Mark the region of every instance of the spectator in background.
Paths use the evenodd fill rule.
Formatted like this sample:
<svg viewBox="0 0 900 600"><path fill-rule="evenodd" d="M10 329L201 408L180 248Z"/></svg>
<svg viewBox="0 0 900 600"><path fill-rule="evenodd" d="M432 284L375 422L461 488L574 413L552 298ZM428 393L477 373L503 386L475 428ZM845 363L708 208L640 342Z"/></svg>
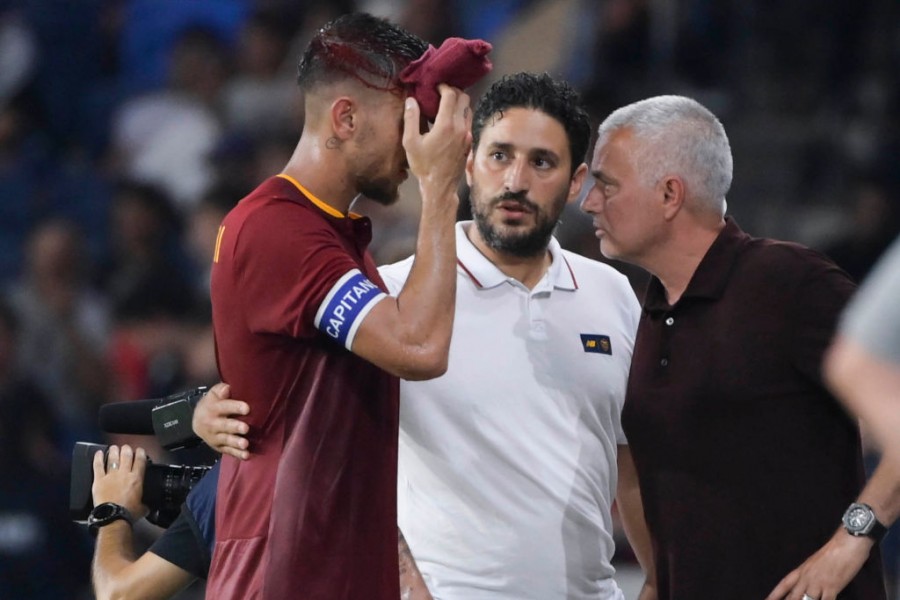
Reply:
<svg viewBox="0 0 900 600"><path fill-rule="evenodd" d="M280 133L286 130L298 133L302 127L302 95L298 93L294 80L296 76L292 60L288 60L287 53L293 31L286 26L279 14L273 13L257 12L243 25L236 53L236 71L223 90L224 121L229 130L261 136Z"/></svg>
<svg viewBox="0 0 900 600"><path fill-rule="evenodd" d="M32 213L31 206L38 183L36 172L43 158L42 153L35 152L33 146L29 144L27 127L22 111L11 103L0 106L0 284L4 285L20 274L25 242L28 232L32 225Z"/></svg>
<svg viewBox="0 0 900 600"><path fill-rule="evenodd" d="M143 314L150 316L159 312L181 317L191 311L197 300L188 281L189 264L181 243L180 234L182 218L161 187L146 183L123 181L116 188L110 209L110 226L111 252L99 275L100 284L118 317Z"/></svg>
<svg viewBox="0 0 900 600"><path fill-rule="evenodd" d="M96 430L96 410L108 397L105 355L110 326L108 308L104 298L89 285L89 265L83 253L83 240L79 230L66 220L50 220L40 224L30 233L26 253L26 271L10 288L9 299L20 323L19 359L26 370L50 400L54 411L69 435L69 442L86 435L89 439Z"/></svg>
<svg viewBox="0 0 900 600"><path fill-rule="evenodd" d="M443 0L407 0L404 4L402 14L398 17L405 27L425 40L435 44L448 37L459 35L459 29L456 24L456 17L454 3Z"/></svg>
<svg viewBox="0 0 900 600"><path fill-rule="evenodd" d="M217 235L220 224L227 213L236 204L236 200L246 195L246 190L236 190L229 186L220 186L207 193L198 205L194 207L189 216L182 240L193 266L193 294L197 297L197 305L208 306L210 270L212 266Z"/></svg>
<svg viewBox="0 0 900 600"><path fill-rule="evenodd" d="M185 211L199 199L212 183L212 173L206 159L222 134L220 95L228 77L230 53L227 46L211 31L193 27L182 32L172 51L167 87L128 99L119 109L113 120L111 154L119 163L116 167L127 176L159 185L170 195L179 209Z"/></svg>
<svg viewBox="0 0 900 600"><path fill-rule="evenodd" d="M118 51L123 85L130 93L154 90L167 85L170 75L172 50L186 31L193 28L207 31L229 46L234 44L253 4L266 0L192 0L188 3L181 0L122 0L119 7L120 13L117 18L121 22Z"/></svg>
<svg viewBox="0 0 900 600"><path fill-rule="evenodd" d="M858 283L862 282L872 267L900 232L900 208L898 208L898 198L891 197L888 184L876 177L868 176L855 178L849 190L849 202L846 208L849 212L849 221L846 233L843 237L825 248L824 252L842 268Z"/></svg>
<svg viewBox="0 0 900 600"><path fill-rule="evenodd" d="M186 325L196 309L208 306L208 294L192 285L190 263L181 238L181 218L166 195L158 186L132 181L118 183L110 210L111 252L98 280L111 305L114 319L110 334L109 357L114 375L115 400L130 400L165 396L182 385L183 345L192 336ZM114 440L118 443L141 443L157 456L162 453L152 442L119 437Z"/></svg>
<svg viewBox="0 0 900 600"><path fill-rule="evenodd" d="M10 100L17 94L32 76L37 56L37 47L34 35L30 28L25 24L20 14L10 10L5 13L0 7L0 108L5 107Z"/></svg>
<svg viewBox="0 0 900 600"><path fill-rule="evenodd" d="M87 575L90 560L90 541L69 518L66 511L69 480L64 442L59 420L35 380L18 367L18 320L10 305L0 300L0 439L4 447L0 455L0 544L0 596L11 599L54 600L61 598L89 598Z"/></svg>

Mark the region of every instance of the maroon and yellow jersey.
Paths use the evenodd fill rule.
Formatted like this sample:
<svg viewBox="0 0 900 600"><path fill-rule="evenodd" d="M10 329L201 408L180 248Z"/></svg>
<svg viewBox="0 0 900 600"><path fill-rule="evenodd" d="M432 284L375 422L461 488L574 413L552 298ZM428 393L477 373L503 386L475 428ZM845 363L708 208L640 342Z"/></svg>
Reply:
<svg viewBox="0 0 900 600"><path fill-rule="evenodd" d="M220 229L212 271L211 294L218 365L222 380L232 385L232 396L250 403L250 459L244 463L225 455L222 460L216 515L216 542L207 588L207 599L252 599L395 600L399 597L396 524L396 475L398 423L398 380L348 350L361 320L384 295L384 285L366 248L372 236L368 218L346 217L312 196L292 179L280 175L266 181L228 213Z"/></svg>

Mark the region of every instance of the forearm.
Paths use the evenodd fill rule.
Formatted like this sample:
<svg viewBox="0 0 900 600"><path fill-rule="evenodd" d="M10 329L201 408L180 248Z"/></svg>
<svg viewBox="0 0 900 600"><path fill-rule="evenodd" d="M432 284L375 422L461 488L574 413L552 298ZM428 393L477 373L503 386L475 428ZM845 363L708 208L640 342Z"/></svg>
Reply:
<svg viewBox="0 0 900 600"><path fill-rule="evenodd" d="M443 347L448 345L452 329L455 301L456 279L456 250L454 225L459 201L455 191L435 190L430 192L424 185L419 188L423 196L422 211L414 261L408 277L397 299L397 306L408 343L426 346ZM431 199L424 196L428 193L432 194Z"/></svg>
<svg viewBox="0 0 900 600"><path fill-rule="evenodd" d="M192 574L149 551L136 559L133 552L131 531L127 524L115 523L100 529L92 571L94 590L97 600L124 600L129 599L152 600L167 600L196 579Z"/></svg>
<svg viewBox="0 0 900 600"><path fill-rule="evenodd" d="M827 383L835 393L855 415L862 419L875 436L885 455L900 461L900 366L891 363L873 354L859 343L845 336L838 336L826 356L824 371Z"/></svg>
<svg viewBox="0 0 900 600"><path fill-rule="evenodd" d="M892 525L900 515L900 465L891 457L884 457L858 497L858 501L871 506L879 522L888 527Z"/></svg>
<svg viewBox="0 0 900 600"><path fill-rule="evenodd" d="M100 529L98 533L92 569L92 578L95 594L98 600L122 597L123 583L123 576L127 568L135 562L132 531L130 525L124 521L118 521Z"/></svg>
<svg viewBox="0 0 900 600"><path fill-rule="evenodd" d="M353 342L352 351L394 375L409 380L429 379L442 375L447 368L455 307L456 287L456 252L454 224L458 200L455 193L448 192L448 188L435 187L434 190L443 190L442 195L433 190L430 197L424 200L421 226L419 231L416 254L410 273L398 295L382 299L371 311L362 323Z"/></svg>

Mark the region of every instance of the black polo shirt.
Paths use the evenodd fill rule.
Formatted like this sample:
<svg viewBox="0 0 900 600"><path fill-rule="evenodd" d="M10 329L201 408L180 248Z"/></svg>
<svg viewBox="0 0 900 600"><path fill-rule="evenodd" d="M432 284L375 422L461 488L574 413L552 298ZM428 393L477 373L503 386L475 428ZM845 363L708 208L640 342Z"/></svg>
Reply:
<svg viewBox="0 0 900 600"><path fill-rule="evenodd" d="M730 219L701 262L682 297L673 307L667 303L663 286L655 276L650 282L637 335L622 422L636 463L647 520L653 539L661 599L693 600L715 598L762 600L782 578L820 548L834 533L847 506L856 498L864 483L858 428L823 387L819 368L840 312L855 288L848 276L825 257L800 245L749 237ZM884 598L879 554L876 549L857 577L839 598L869 600Z"/></svg>

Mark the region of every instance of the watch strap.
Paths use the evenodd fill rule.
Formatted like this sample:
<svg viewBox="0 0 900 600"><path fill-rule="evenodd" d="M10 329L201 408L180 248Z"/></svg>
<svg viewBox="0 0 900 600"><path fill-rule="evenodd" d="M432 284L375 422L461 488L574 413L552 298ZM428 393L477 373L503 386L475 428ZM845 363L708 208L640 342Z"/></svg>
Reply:
<svg viewBox="0 0 900 600"><path fill-rule="evenodd" d="M87 523L89 531L95 535L100 528L119 520L124 520L132 527L135 520L133 516L124 506L111 502L107 502L96 506L90 513ZM108 511L108 514L98 515L98 513L104 513Z"/></svg>
<svg viewBox="0 0 900 600"><path fill-rule="evenodd" d="M867 535L873 538L878 544L885 537L889 529L875 518L869 531Z"/></svg>
<svg viewBox="0 0 900 600"><path fill-rule="evenodd" d="M880 522L878 520L871 506L865 503L854 502L848 508L842 521L845 530L852 535L859 537L863 536L873 538L876 543L880 542L888 532L888 528ZM863 530L855 528L846 520L853 510L864 510L868 512L872 519Z"/></svg>

